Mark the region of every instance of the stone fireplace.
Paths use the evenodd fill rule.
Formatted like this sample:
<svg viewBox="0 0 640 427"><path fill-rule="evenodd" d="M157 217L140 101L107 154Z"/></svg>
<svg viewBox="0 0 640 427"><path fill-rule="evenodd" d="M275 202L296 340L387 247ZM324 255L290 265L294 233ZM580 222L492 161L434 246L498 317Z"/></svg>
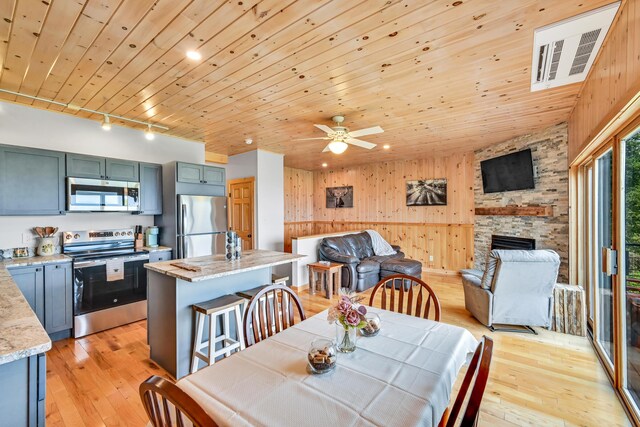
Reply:
<svg viewBox="0 0 640 427"><path fill-rule="evenodd" d="M561 123L535 134L525 135L475 152L474 166L475 170L474 193L475 208L497 208L538 206L550 208L538 216L526 216L520 213L496 215L475 215L474 226L474 258L476 268L483 268L492 245L492 236L507 236L513 238L535 240L535 249L552 249L561 256L561 265L558 281L567 283L568 277L568 241L569 237L568 202L567 123ZM480 161L521 150L531 148L534 166L537 171L534 189L487 194L483 194Z"/></svg>
<svg viewBox="0 0 640 427"><path fill-rule="evenodd" d="M491 235L491 249L513 249L528 250L532 250L536 248L535 239L516 237L511 236Z"/></svg>

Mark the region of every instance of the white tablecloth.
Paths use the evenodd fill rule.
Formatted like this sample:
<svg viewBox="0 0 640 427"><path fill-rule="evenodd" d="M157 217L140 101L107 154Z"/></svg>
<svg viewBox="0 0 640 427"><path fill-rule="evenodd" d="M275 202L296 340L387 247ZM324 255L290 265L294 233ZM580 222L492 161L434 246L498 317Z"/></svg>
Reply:
<svg viewBox="0 0 640 427"><path fill-rule="evenodd" d="M214 419L219 425L310 426L436 426L449 402L452 387L460 370L479 342L466 330L455 326L373 308L368 308L381 316L382 329L375 338L358 337L356 351L350 354L339 353L336 367L332 372L321 375L310 375L307 370L307 352L312 341L319 337L335 338L336 327L327 322L327 311L323 312L239 353L225 359L180 380L177 385L195 399Z"/></svg>

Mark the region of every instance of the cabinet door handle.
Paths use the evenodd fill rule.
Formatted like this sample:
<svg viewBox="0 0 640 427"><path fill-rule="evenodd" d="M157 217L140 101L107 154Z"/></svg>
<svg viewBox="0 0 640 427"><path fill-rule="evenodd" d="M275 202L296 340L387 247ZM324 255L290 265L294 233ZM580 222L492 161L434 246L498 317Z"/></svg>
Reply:
<svg viewBox="0 0 640 427"><path fill-rule="evenodd" d="M42 268L36 268L35 271L38 272L42 271Z"/></svg>
<svg viewBox="0 0 640 427"><path fill-rule="evenodd" d="M60 265L55 265L55 268L58 269L60 268Z"/></svg>

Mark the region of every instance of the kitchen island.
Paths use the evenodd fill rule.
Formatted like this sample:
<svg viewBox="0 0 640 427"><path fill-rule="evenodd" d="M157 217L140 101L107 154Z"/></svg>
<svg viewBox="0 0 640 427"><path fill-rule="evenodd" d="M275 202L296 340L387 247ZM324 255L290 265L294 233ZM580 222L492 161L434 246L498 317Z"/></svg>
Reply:
<svg viewBox="0 0 640 427"><path fill-rule="evenodd" d="M250 250L244 252L241 259L228 261L221 255L208 256L144 264L147 269L148 339L151 359L162 367L176 379L182 378L189 373L194 336L194 317L192 305L198 303L271 283L271 267L291 263L303 258L303 255L261 250ZM175 266L176 262L195 267L199 271L192 271Z"/></svg>

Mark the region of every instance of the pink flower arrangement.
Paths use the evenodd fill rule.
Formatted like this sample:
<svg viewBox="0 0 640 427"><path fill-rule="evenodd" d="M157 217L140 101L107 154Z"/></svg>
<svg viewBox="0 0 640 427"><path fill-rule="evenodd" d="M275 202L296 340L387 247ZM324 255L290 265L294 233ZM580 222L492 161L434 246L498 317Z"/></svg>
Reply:
<svg viewBox="0 0 640 427"><path fill-rule="evenodd" d="M328 320L330 323L339 322L345 329L352 328L360 329L366 325L365 317L367 310L365 306L359 304L361 298L352 293L344 293L341 289L340 294L340 298L337 304L329 309L328 316Z"/></svg>

